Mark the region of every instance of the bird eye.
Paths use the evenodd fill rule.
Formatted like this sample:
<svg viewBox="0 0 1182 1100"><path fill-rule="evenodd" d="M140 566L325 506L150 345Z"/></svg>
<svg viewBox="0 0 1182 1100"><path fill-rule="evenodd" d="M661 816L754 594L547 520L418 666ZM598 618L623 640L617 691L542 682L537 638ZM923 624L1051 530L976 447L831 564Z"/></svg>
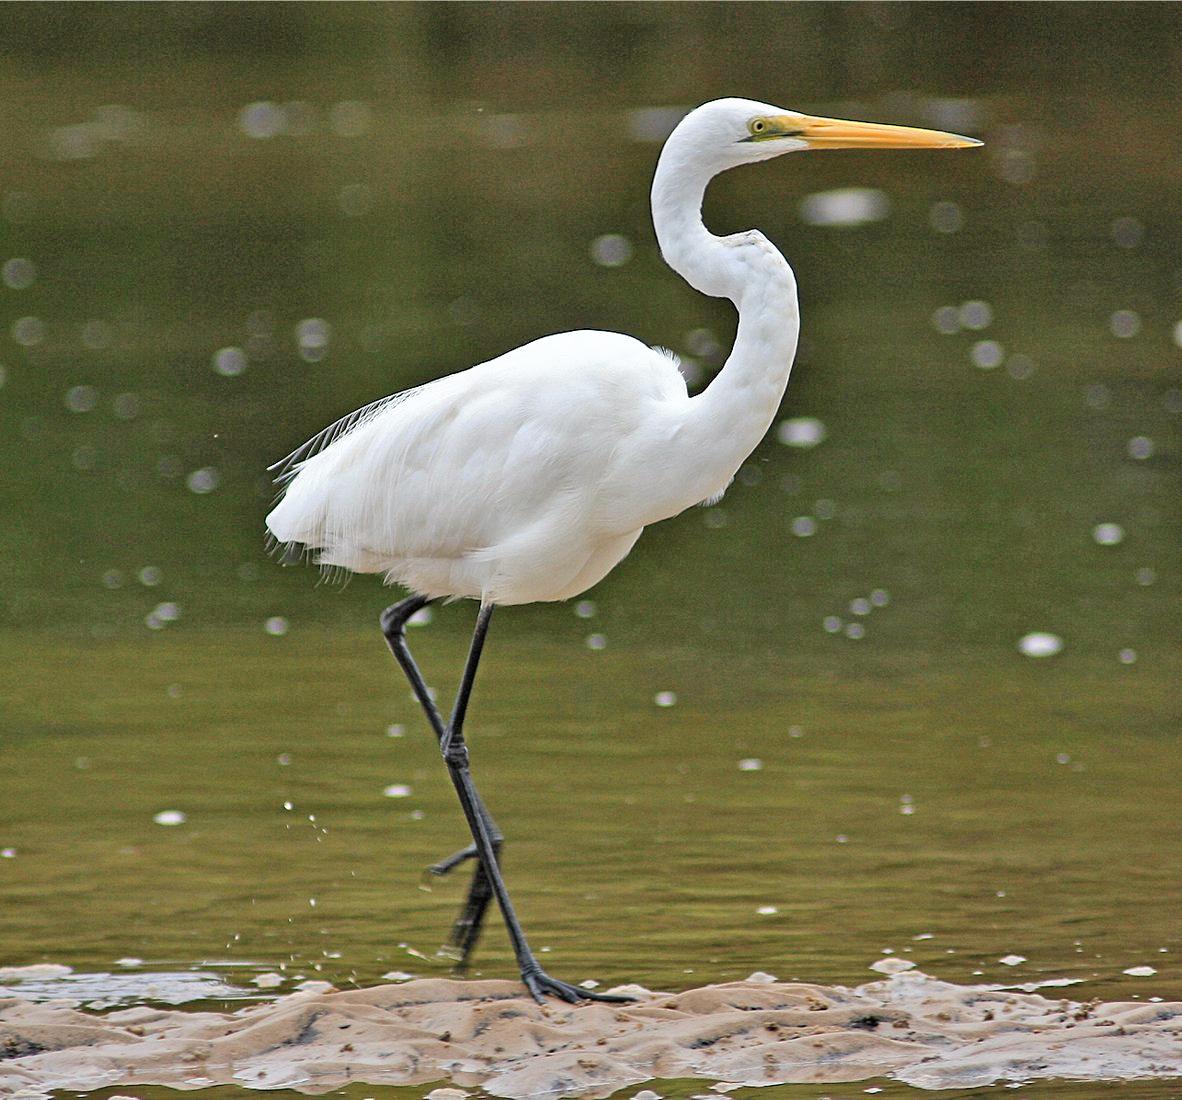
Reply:
<svg viewBox="0 0 1182 1100"><path fill-rule="evenodd" d="M767 122L763 119L756 119L749 123L749 130L753 135L757 135L765 133L767 129Z"/></svg>

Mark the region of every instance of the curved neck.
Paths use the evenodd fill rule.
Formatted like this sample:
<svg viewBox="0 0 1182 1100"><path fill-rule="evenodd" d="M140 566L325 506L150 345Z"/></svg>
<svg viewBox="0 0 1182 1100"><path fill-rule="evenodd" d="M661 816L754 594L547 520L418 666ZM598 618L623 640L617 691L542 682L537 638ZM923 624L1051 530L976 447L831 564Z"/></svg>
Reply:
<svg viewBox="0 0 1182 1100"><path fill-rule="evenodd" d="M721 238L707 231L700 214L708 181L728 165L709 165L697 149L682 144L676 131L661 153L652 188L652 214L657 237L664 258L692 287L709 296L730 298L740 313L735 342L725 365L706 390L689 401L689 413L679 434L701 476L693 479L691 495L710 482L709 491L697 499L720 492L767 431L785 391L797 345L799 318L796 284L790 265L759 231L749 231Z"/></svg>

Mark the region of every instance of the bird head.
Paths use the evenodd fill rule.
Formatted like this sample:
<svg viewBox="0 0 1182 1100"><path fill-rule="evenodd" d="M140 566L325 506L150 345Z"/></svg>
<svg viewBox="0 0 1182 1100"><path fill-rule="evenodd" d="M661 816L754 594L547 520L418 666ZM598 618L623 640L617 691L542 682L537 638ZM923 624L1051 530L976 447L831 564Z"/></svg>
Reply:
<svg viewBox="0 0 1182 1100"><path fill-rule="evenodd" d="M929 129L842 120L809 115L752 100L729 98L708 102L688 114L674 131L695 147L700 155L715 162L717 170L769 159L789 152L841 148L885 149L974 147L983 144L975 139Z"/></svg>

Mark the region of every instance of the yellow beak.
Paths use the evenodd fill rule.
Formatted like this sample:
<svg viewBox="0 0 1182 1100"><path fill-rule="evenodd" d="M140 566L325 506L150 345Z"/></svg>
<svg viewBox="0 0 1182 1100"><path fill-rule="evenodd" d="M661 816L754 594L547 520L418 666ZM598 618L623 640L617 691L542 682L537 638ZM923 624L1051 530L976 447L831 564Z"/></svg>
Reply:
<svg viewBox="0 0 1182 1100"><path fill-rule="evenodd" d="M804 115L800 116L778 116L774 121L788 132L808 142L809 148L821 149L842 148L869 148L884 149L907 148L944 148L975 147L984 144L979 140L950 133L918 128L851 121Z"/></svg>

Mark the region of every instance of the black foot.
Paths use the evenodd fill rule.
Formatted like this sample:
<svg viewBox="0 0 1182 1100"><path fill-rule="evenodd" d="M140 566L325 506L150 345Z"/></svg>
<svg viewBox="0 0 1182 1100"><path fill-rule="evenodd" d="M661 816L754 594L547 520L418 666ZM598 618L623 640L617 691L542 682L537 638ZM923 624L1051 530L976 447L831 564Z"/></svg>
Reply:
<svg viewBox="0 0 1182 1100"><path fill-rule="evenodd" d="M427 867L426 873L433 876L442 877L467 860L476 858L477 852L475 845L471 845L444 859Z"/></svg>
<svg viewBox="0 0 1182 1100"><path fill-rule="evenodd" d="M551 977L539 968L522 971L522 980L537 1003L544 1004L544 995L551 995L569 1003L576 1004L586 1001L596 1001L610 1003L630 1003L634 1001L632 997L615 994L601 994L585 988L574 986Z"/></svg>

